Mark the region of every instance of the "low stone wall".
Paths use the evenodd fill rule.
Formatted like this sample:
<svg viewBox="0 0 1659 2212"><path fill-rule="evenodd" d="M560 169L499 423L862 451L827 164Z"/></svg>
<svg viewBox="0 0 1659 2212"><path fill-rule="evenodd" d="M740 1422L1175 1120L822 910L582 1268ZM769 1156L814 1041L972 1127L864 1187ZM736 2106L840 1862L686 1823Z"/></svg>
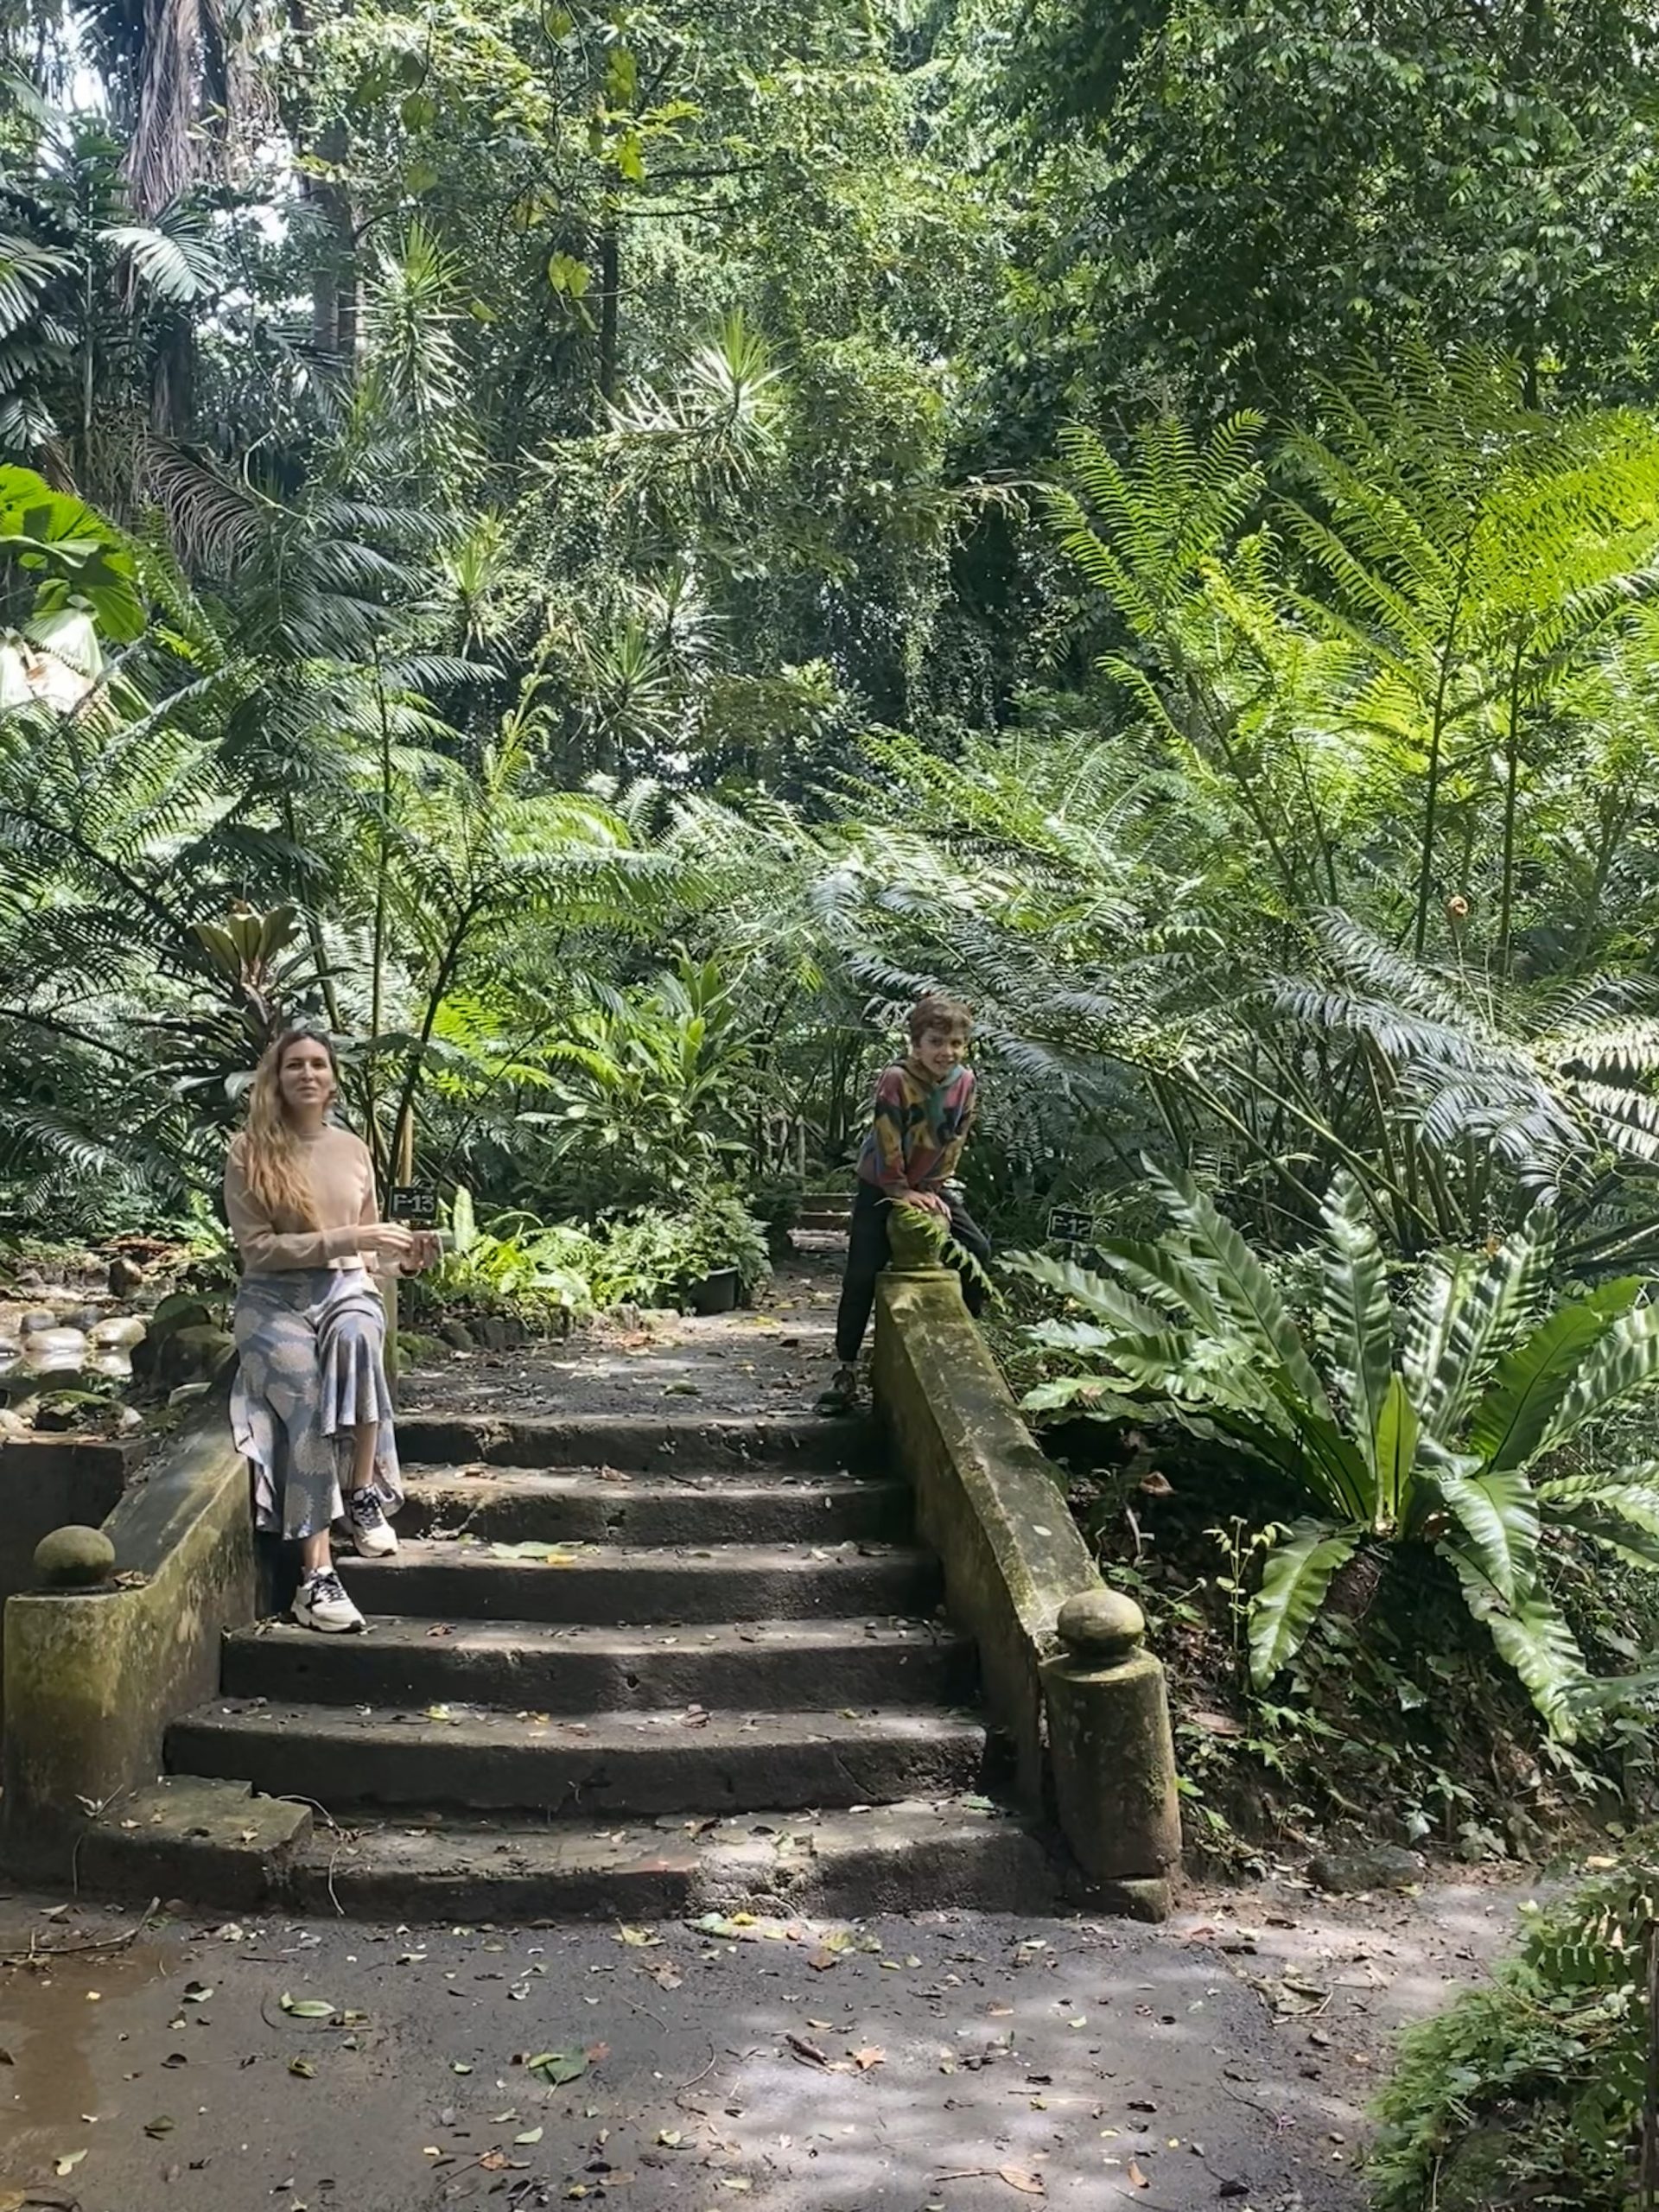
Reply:
<svg viewBox="0 0 1659 2212"><path fill-rule="evenodd" d="M245 1465L235 1451L226 1414L226 1377L102 1523L115 1552L111 1580L92 1590L42 1591L11 1596L5 1608L3 1802L0 1808L0 1849L10 1869L44 1879L67 1876L73 1844L92 1812L153 1783L161 1768L163 1732L173 1717L210 1697L219 1682L221 1633L255 1617L255 1568Z"/></svg>
<svg viewBox="0 0 1659 2212"><path fill-rule="evenodd" d="M0 1679L3 1666L3 1608L7 1599L32 1587L34 1549L45 1535L65 1524L99 1526L119 1503L137 1447L132 1442L45 1435L20 1438L0 1444ZM3 1706L0 1703L0 1730L3 1730Z"/></svg>
<svg viewBox="0 0 1659 2212"><path fill-rule="evenodd" d="M916 1488L918 1528L944 1564L950 1616L978 1643L986 1706L1013 1745L1018 1791L1027 1806L1052 1816L1100 1901L1143 1916L1163 1916L1180 1849L1173 1749L1162 1668L1141 1645L1145 1624L1132 1600L1107 1590L1066 1504L1058 1475L1030 1434L949 1270L887 1271L877 1287L874 1403L898 1465Z"/></svg>

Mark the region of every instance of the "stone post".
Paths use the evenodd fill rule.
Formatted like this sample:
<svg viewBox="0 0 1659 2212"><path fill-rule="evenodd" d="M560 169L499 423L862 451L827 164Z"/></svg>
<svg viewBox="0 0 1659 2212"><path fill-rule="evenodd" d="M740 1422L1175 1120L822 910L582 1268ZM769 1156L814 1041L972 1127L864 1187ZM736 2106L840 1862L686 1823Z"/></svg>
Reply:
<svg viewBox="0 0 1659 2212"><path fill-rule="evenodd" d="M890 1257L887 1272L908 1277L929 1277L957 1281L956 1272L942 1263L939 1241L928 1226L907 1218L897 1207L890 1209L888 1224Z"/></svg>
<svg viewBox="0 0 1659 2212"><path fill-rule="evenodd" d="M1041 1665L1056 1808L1062 1832L1096 1898L1109 1908L1143 1919L1163 1919L1170 1910L1170 1878L1179 1864L1180 1829L1173 1750L1163 1668L1143 1647L1145 1621L1140 1607L1124 1593L1103 1588L1071 1597L1059 1609L1055 1626L1062 1649Z"/></svg>

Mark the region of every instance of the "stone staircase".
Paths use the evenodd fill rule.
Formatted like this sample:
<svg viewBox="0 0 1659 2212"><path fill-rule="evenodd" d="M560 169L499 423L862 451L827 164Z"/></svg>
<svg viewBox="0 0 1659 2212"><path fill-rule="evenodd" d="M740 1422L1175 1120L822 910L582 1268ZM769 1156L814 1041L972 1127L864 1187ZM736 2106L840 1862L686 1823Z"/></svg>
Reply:
<svg viewBox="0 0 1659 2212"><path fill-rule="evenodd" d="M999 1750L974 1709L976 1654L941 1618L938 1564L914 1542L908 1487L886 1469L874 1430L856 1421L606 1418L565 1421L413 1416L399 1425L409 1496L396 1560L340 1563L372 1628L365 1637L327 1638L272 1619L226 1639L220 1695L169 1729L166 1763L187 1802L190 1777L238 1783L315 1808L283 1848L279 1885L295 1903L408 1919L423 1913L509 1919L612 1913L635 1918L709 1907L855 1912L959 1904L1030 1910L1053 1897L1047 1855L1022 1824L995 1807Z"/></svg>

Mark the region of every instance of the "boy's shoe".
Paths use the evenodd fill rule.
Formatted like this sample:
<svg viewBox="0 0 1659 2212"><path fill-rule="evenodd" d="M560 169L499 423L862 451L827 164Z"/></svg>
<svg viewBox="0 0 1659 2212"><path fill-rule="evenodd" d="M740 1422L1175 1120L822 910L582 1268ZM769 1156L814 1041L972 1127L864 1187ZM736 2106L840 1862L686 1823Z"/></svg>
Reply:
<svg viewBox="0 0 1659 2212"><path fill-rule="evenodd" d="M366 1487L348 1491L345 1502L345 1521L357 1554L364 1557L380 1558L395 1555L399 1548L397 1537L385 1517L378 1496L372 1488Z"/></svg>
<svg viewBox="0 0 1659 2212"><path fill-rule="evenodd" d="M855 1366L848 1363L838 1368L829 1388L817 1401L815 1411L821 1415L832 1416L848 1414L855 1409L858 1393L857 1371Z"/></svg>
<svg viewBox="0 0 1659 2212"><path fill-rule="evenodd" d="M300 1624L324 1633L360 1633L365 1626L364 1617L347 1594L336 1573L330 1567L303 1577L292 1605L293 1617Z"/></svg>

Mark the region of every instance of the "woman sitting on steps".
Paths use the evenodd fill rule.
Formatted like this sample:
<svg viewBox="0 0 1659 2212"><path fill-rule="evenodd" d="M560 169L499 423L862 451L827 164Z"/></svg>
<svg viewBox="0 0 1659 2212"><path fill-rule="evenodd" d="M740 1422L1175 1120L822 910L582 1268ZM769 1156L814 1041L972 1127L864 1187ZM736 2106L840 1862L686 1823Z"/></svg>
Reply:
<svg viewBox="0 0 1659 2212"><path fill-rule="evenodd" d="M292 1613L302 1624L327 1632L361 1631L365 1621L334 1569L330 1531L337 1521L360 1554L385 1557L398 1548L386 1516L402 1503L390 1391L384 1366L385 1309L367 1269L377 1263L408 1274L432 1262L436 1239L378 1219L373 1160L361 1140L328 1120L339 1091L338 1063L328 1040L305 1029L287 1030L262 1058L251 1090L247 1127L231 1144L224 1183L226 1213L244 1268L232 1325L240 1362L231 1408L237 1443L253 1467L255 1526L302 1544L302 1578Z"/></svg>

